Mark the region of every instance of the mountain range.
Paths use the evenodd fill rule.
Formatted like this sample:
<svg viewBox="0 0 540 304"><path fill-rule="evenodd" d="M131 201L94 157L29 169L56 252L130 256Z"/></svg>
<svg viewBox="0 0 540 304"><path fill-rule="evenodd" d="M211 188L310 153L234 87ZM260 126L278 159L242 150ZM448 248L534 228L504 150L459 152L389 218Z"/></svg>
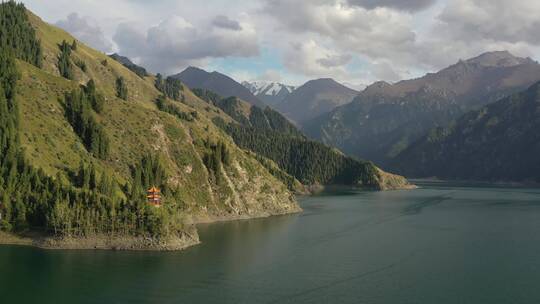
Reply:
<svg viewBox="0 0 540 304"><path fill-rule="evenodd" d="M311 80L298 87L290 86L279 83L271 82L243 82L242 84L260 99L270 106L274 108L301 127L304 122L329 112L337 107L351 102L358 92L343 85L330 78L319 79Z"/></svg>
<svg viewBox="0 0 540 304"><path fill-rule="evenodd" d="M303 130L311 137L338 148L357 157L373 160L387 168L393 169L391 160L436 126L445 126L465 113L525 89L540 79L540 65L531 59L517 57L505 51L500 52L489 52L468 60L461 60L457 63L436 73L430 73L420 78L401 81L394 84L379 82L370 85L351 102L307 122L303 126Z"/></svg>
<svg viewBox="0 0 540 304"><path fill-rule="evenodd" d="M435 128L400 154L394 161L393 167L397 168L400 172L413 177L436 177L444 179L474 180L487 181L519 181L540 182L540 99L540 83L536 83L525 91L515 94L466 114L447 127L441 128Z"/></svg>

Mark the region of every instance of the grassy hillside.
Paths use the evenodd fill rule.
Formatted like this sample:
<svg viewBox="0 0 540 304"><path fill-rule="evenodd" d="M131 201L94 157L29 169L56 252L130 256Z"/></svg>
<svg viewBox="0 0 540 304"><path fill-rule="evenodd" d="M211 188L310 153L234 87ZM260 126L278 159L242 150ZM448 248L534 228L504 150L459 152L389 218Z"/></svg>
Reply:
<svg viewBox="0 0 540 304"><path fill-rule="evenodd" d="M230 138L212 123L212 118L219 117L226 122L232 120L220 110L199 99L187 87L181 90L182 102L166 99L180 113L188 113L192 120L157 109L156 101L161 94L154 86L155 76L141 78L120 63L78 41L68 57L71 64L72 80L60 76L59 59L62 55L60 46L64 41L71 45L75 39L67 33L42 21L28 11L28 19L42 48L41 66L36 66L24 60L16 60L19 74L15 99L18 106L20 147L28 165L41 171L53 181L61 183L70 191L88 193L89 197L99 197L104 194L77 184L81 166L92 167L91 179L103 180L110 175L114 188L111 201L113 205L92 211L102 218L112 217L109 210L125 210L129 207L136 213L142 212L147 215L141 221L155 216L160 223L171 218L183 222L173 226L181 230L182 224L191 222L263 216L299 211L299 207L285 185L273 176L253 155L238 148ZM109 147L107 155L98 157L83 142L81 136L66 117L66 94L74 90L81 91L90 80L94 81L99 95L103 97L103 110L86 110L85 118L101 129ZM168 218L162 218L162 213L145 206L144 189L148 183L157 183L164 191L164 205ZM72 227L63 230L63 223L55 225L50 221L51 215L59 203L52 201L40 211L44 221L42 228L62 234L89 234ZM118 98L117 84L120 77L127 88L127 99ZM95 227L91 233L111 233L111 226L104 228ZM62 196L68 205L78 204L72 196ZM128 234L153 234L153 231L134 231L127 229ZM144 158L155 160L144 169ZM226 161L218 154L227 153ZM156 172L160 172L161 179L157 179ZM31 227L36 224L27 219ZM216 158L220 162L208 162ZM10 217L4 217L5 221L11 221Z"/></svg>

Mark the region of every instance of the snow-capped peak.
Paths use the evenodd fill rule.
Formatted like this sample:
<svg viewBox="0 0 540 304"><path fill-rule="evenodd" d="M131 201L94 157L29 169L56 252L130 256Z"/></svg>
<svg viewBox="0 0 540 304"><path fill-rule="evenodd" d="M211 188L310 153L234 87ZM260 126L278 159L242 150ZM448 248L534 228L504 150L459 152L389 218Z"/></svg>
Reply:
<svg viewBox="0 0 540 304"><path fill-rule="evenodd" d="M250 82L245 81L241 84L250 90L252 94L257 96L260 95L277 96L275 95L286 93L290 93L296 89L294 86L290 86L275 82L256 81Z"/></svg>

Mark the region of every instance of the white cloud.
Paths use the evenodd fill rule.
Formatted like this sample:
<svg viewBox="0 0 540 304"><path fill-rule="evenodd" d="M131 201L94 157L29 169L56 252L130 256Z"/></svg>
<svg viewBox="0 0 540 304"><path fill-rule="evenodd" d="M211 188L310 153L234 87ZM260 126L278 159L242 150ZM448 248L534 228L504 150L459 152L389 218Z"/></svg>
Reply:
<svg viewBox="0 0 540 304"><path fill-rule="evenodd" d="M403 76L395 70L389 62L384 61L382 62L376 62L372 64L371 72L373 75L375 79L382 79L391 82L399 80L401 80Z"/></svg>
<svg viewBox="0 0 540 304"><path fill-rule="evenodd" d="M369 9L385 7L411 12L425 9L433 5L437 0L348 0L348 3L352 5L357 5Z"/></svg>
<svg viewBox="0 0 540 304"><path fill-rule="evenodd" d="M321 58L317 60L318 63L324 67L329 68L342 66L347 64L352 60L352 56L349 54L340 54L338 55L328 55L324 58Z"/></svg>
<svg viewBox="0 0 540 304"><path fill-rule="evenodd" d="M537 34L540 27L540 2L536 1L516 0L518 1L496 0L455 0L448 3L447 7L443 10L439 17L440 21L447 26L447 30L451 37L457 39L468 42L480 40L489 40L513 43L518 43L523 42L535 45L540 45L540 35Z"/></svg>
<svg viewBox="0 0 540 304"><path fill-rule="evenodd" d="M78 39L91 46L104 52L110 52L112 49L112 43L107 39L105 37L100 27L96 25L89 17L81 17L76 13L70 13L65 20L61 20L56 23L56 25L70 33Z"/></svg>
<svg viewBox="0 0 540 304"><path fill-rule="evenodd" d="M279 43L273 43L283 50L283 63L289 72L309 78L330 77L342 82L353 83L355 87L363 87L363 84L385 77L388 81L400 80L407 70L407 65L415 61L415 52L416 34L413 29L413 19L410 13L387 8L376 8L368 9L358 6L352 6L340 0L317 0L308 2L297 0L265 0L265 5L262 10L262 14L273 20L277 34L281 39L272 38ZM287 41L281 45L279 41ZM354 67L349 66L355 61Z"/></svg>
<svg viewBox="0 0 540 304"><path fill-rule="evenodd" d="M258 56L260 48L281 59L282 67L255 63L250 69L240 65L227 65L227 60L220 60L219 65L229 72L242 74L241 70L250 70L250 77L261 77L270 69L279 70L282 81L304 81L311 78L330 77L349 83L368 83L381 78L389 81L417 76L425 72L439 69L463 59L475 56L486 51L506 49L517 55L536 57L540 54L540 36L536 33L540 25L540 1L522 0L261 0L237 0L180 1L168 0L151 1L135 0L119 0L111 2L105 11L100 1L74 0L24 0L25 4L49 22L56 22L87 44L107 52L114 41L113 48L155 72L169 73L177 72L186 65L212 66L218 58ZM66 12L76 12L80 15L65 16Z"/></svg>
<svg viewBox="0 0 540 304"><path fill-rule="evenodd" d="M540 2L523 0L508 1L504 0L454 0L447 3L437 15L429 31L417 44L417 57L423 59L420 63L426 68L441 68L453 63L460 59L466 59L487 51L507 50L518 56L536 56L540 51L540 37L536 34L540 26Z"/></svg>
<svg viewBox="0 0 540 304"><path fill-rule="evenodd" d="M271 82L281 82L283 81L283 77L281 72L276 70L270 69L263 72L263 73L256 78L256 80Z"/></svg>
<svg viewBox="0 0 540 304"><path fill-rule="evenodd" d="M351 59L346 57L348 55L338 53L319 44L313 40L309 40L305 42L291 43L286 51L283 59L285 67L296 73L313 77L328 77L328 75L341 76L346 75L345 65Z"/></svg>
<svg viewBox="0 0 540 304"><path fill-rule="evenodd" d="M120 53L130 56L140 58L140 64L147 66L150 70L173 73L190 64L199 63L212 58L237 57L246 57L257 56L259 52L258 40L254 29L248 24L244 24L236 30L230 30L229 28L217 27L210 24L203 24L195 25L180 16L175 15L162 21L157 25L141 31L137 24L124 23L119 25L114 38L118 46Z"/></svg>

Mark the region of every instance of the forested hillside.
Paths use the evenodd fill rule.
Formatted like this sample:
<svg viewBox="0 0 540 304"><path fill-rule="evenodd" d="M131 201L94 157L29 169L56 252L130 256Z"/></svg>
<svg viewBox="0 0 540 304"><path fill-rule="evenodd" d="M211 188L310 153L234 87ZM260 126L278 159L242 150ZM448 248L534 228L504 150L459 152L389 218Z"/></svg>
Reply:
<svg viewBox="0 0 540 304"><path fill-rule="evenodd" d="M540 82L525 91L506 98L475 111L466 114L456 121L450 127L433 129L429 134L415 143L396 158L395 167L404 174L415 177L437 177L447 179L477 180L492 181L527 181L540 182L540 143Z"/></svg>
<svg viewBox="0 0 540 304"><path fill-rule="evenodd" d="M223 128L234 140L237 145L274 161L282 169L306 185L348 185L376 189L399 188L407 185L406 179L397 177L392 180L395 184L383 178L384 175L390 175L381 171L370 162L356 160L346 156L337 150L307 139L287 119L277 112L267 107L263 110L234 97L222 99L216 94L203 90L195 90L197 94L208 102L218 106L236 121L231 123L226 123L219 118L214 119L215 123Z"/></svg>
<svg viewBox="0 0 540 304"><path fill-rule="evenodd" d="M299 211L291 192L252 155L238 148L231 139L212 123L211 118L220 117L225 121L232 120L219 109L201 100L176 81L157 78L150 75L143 78L106 55L89 48L61 30L46 24L19 4L8 2L1 4L0 17L1 42L0 67L0 197L1 230L19 233L37 231L59 238L69 237L86 238L101 235L111 239L125 236L167 240L174 239L178 249L197 242L196 234L189 224L195 222L266 216ZM163 196L161 209L147 203L146 191L151 185L161 189ZM115 247L107 242L103 247Z"/></svg>

